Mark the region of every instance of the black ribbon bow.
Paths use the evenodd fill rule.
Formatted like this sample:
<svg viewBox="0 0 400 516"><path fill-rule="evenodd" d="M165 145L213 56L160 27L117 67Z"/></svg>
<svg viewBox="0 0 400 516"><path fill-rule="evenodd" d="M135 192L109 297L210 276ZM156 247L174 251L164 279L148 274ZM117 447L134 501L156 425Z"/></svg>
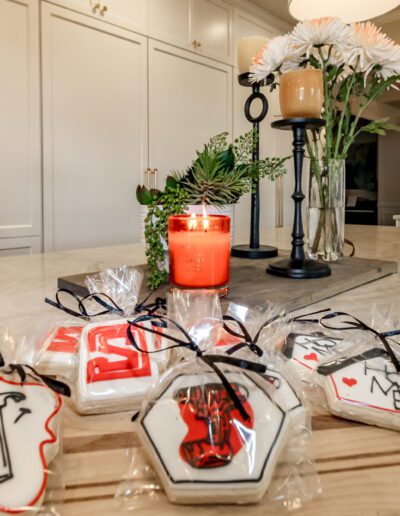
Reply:
<svg viewBox="0 0 400 516"><path fill-rule="evenodd" d="M251 351L260 357L263 355L263 351L257 343L263 330L275 322L287 316L286 312L278 314L266 321L262 324L253 339L243 323L232 316L228 315L223 315L224 329L230 334L239 338L243 339L243 341L236 344L227 350L226 353L230 355L238 351L244 347L248 347L250 351ZM297 316L287 322L312 323L318 323L320 319L309 319L310 316L329 311L331 309L323 309L310 313ZM240 329L241 333L237 332L227 324L227 321L236 323Z"/></svg>
<svg viewBox="0 0 400 516"><path fill-rule="evenodd" d="M113 313L122 317L124 314L123 310L118 305L111 297L104 293L92 293L82 297L80 297L70 290L68 289L58 289L55 296L55 301L52 300L46 297L45 302L67 313L72 316L80 318L89 322L94 317ZM138 303L135 308L135 312L145 312L152 314L161 309L166 309L166 300L158 296L153 303L146 304L150 297L154 293L150 293L143 301ZM65 305L62 301L60 295L64 294L71 297L77 304L77 309L75 310ZM89 301L96 301L102 308L96 312L90 312L86 305Z"/></svg>
<svg viewBox="0 0 400 516"><path fill-rule="evenodd" d="M16 364L8 364L9 370L4 372L9 373L16 372L19 376L22 384L27 380L27 376L31 376L42 381L45 384L53 391L64 396L71 397L71 391L68 385L60 381L38 373L34 368L28 365ZM2 357L1 358L2 366L4 366L4 361ZM26 371L28 368L29 372Z"/></svg>
<svg viewBox="0 0 400 516"><path fill-rule="evenodd" d="M373 334L381 341L397 372L400 373L400 363L389 342L388 343L388 338L400 334L400 330L394 330L387 332L380 332L369 326L359 319L345 312L338 311L327 314L320 319L320 324L327 329L340 330L360 330L367 331ZM325 320L332 319L340 316L353 318L352 319L343 321L341 326L331 326L326 324ZM390 339L398 344L399 344L396 340Z"/></svg>
<svg viewBox="0 0 400 516"><path fill-rule="evenodd" d="M206 355L193 340L183 327L174 321L164 316L153 314L146 314L137 317L134 321L129 321L127 332L128 339L131 343L139 352L149 353L155 353L176 348L185 348L192 351L216 373L243 419L247 421L250 417L229 381L221 370L216 364L218 363L232 365L239 368L260 373L266 372L266 366L245 360L223 355ZM132 331L132 326L165 338L175 343L165 348L152 351L145 350L139 347ZM185 340L179 338L173 335L154 329L154 326L166 328L169 322L184 336ZM144 322L150 322L153 327L146 327L140 324Z"/></svg>

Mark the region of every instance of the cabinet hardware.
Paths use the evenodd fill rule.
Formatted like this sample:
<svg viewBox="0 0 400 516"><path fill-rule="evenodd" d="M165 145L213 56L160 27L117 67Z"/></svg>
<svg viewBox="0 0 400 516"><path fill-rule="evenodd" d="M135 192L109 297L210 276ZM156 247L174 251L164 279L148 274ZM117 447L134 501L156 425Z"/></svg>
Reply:
<svg viewBox="0 0 400 516"><path fill-rule="evenodd" d="M92 8L92 12L95 13L99 8L100 10L101 5L100 7L100 3L95 3Z"/></svg>
<svg viewBox="0 0 400 516"><path fill-rule="evenodd" d="M108 9L106 5L102 5L104 6L101 6L100 10L100 14L104 14Z"/></svg>
<svg viewBox="0 0 400 516"><path fill-rule="evenodd" d="M192 43L192 44L196 49L197 45L197 40L193 40Z"/></svg>
<svg viewBox="0 0 400 516"><path fill-rule="evenodd" d="M196 47L199 48L202 46L202 43L199 41L198 40Z"/></svg>

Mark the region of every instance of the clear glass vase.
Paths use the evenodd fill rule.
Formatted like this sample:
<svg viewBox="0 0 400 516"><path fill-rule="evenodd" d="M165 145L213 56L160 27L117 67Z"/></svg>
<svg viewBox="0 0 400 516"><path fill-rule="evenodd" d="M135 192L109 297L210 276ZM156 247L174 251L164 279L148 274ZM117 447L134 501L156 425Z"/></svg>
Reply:
<svg viewBox="0 0 400 516"><path fill-rule="evenodd" d="M345 160L330 160L326 162L310 161L310 177L307 216L307 253L309 258L327 261L336 261L343 257L345 210Z"/></svg>

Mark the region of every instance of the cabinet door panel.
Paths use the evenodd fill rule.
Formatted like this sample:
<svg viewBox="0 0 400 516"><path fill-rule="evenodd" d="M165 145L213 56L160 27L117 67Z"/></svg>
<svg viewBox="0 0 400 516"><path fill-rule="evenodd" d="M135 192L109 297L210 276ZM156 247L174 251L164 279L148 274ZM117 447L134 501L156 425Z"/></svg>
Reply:
<svg viewBox="0 0 400 516"><path fill-rule="evenodd" d="M0 257L7 256L23 255L36 253L40 253L42 244L40 235L39 236L31 237L9 238L0 239Z"/></svg>
<svg viewBox="0 0 400 516"><path fill-rule="evenodd" d="M195 25L195 38L202 45L198 48L198 52L218 60L230 63L232 62L233 10L231 6L221 1L209 0L197 0L197 5Z"/></svg>
<svg viewBox="0 0 400 516"><path fill-rule="evenodd" d="M48 4L43 11L43 40L42 44L43 66L44 150L45 250L59 250L133 242L138 241L138 208L135 198L135 188L147 163L147 106L146 39L134 34Z"/></svg>
<svg viewBox="0 0 400 516"><path fill-rule="evenodd" d="M101 0L100 3L103 8L106 7L105 11L100 9L100 18L110 23L145 34L147 34L147 0Z"/></svg>
<svg viewBox="0 0 400 516"><path fill-rule="evenodd" d="M40 157L40 132L39 51L38 41L39 35L38 4L34 1L27 1L0 0L0 67L1 73L0 108L0 237L18 237L41 234L41 180Z"/></svg>
<svg viewBox="0 0 400 516"><path fill-rule="evenodd" d="M224 131L231 132L232 95L231 90L232 73L230 67L202 58L191 53L182 51L157 42L149 42L149 156L150 166L159 169L159 187L163 186L166 176L174 169L185 169L196 158L195 149L201 149L210 137Z"/></svg>
<svg viewBox="0 0 400 516"><path fill-rule="evenodd" d="M194 10L194 0L149 0L149 35L154 38L186 48L194 49L192 42L192 17Z"/></svg>

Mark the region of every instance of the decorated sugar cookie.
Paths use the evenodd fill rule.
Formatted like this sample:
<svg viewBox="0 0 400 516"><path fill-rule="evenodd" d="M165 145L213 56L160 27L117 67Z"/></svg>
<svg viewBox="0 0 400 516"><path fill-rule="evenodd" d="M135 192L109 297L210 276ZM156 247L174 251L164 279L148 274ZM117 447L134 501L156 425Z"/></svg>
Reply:
<svg viewBox="0 0 400 516"><path fill-rule="evenodd" d="M331 356L339 350L339 346L343 339L332 337L319 332L308 334L292 333L288 335L284 344L281 350L284 356L289 359L290 363L301 377L306 380L310 376L313 371L317 369L320 362L325 360Z"/></svg>
<svg viewBox="0 0 400 516"><path fill-rule="evenodd" d="M52 391L27 369L25 371L27 375L23 383L17 372L9 370L5 367L0 370L0 454L1 458L0 467L0 514L13 514L23 512L23 508L37 508L42 504L48 477L48 466L58 452L59 446L57 429L58 425L57 419L62 403L60 396Z"/></svg>
<svg viewBox="0 0 400 516"><path fill-rule="evenodd" d="M46 350L40 358L39 364L36 364L36 369L42 374L52 375L65 374L69 373L73 368L75 364L75 357L78 349L83 326L74 325L57 327L52 331L44 346Z"/></svg>
<svg viewBox="0 0 400 516"><path fill-rule="evenodd" d="M79 362L77 384L75 395L78 410L83 413L100 413L104 412L137 409L147 389L158 377L163 364L160 360L165 360L166 352L150 354L136 350L127 337L128 324L126 320L119 319L115 321L90 324L85 327L82 333L81 343L79 353ZM140 348L145 351L152 351L159 348L160 343L160 336L154 336L145 330L131 327Z"/></svg>
<svg viewBox="0 0 400 516"><path fill-rule="evenodd" d="M280 405L271 398L272 389L266 387L267 383L255 374L224 371L224 374L240 400L248 416L247 420L243 418L217 375L212 372L177 375L145 408L139 422L139 435L161 479L169 499L177 503L220 503L253 502L260 500L269 485L277 462L288 436L289 425L287 415Z"/></svg>
<svg viewBox="0 0 400 516"><path fill-rule="evenodd" d="M400 430L400 374L396 370L385 349L373 348L361 354L345 359L340 359L324 364L318 368L318 372L325 377L324 388L330 408L333 413L342 417L378 426Z"/></svg>

